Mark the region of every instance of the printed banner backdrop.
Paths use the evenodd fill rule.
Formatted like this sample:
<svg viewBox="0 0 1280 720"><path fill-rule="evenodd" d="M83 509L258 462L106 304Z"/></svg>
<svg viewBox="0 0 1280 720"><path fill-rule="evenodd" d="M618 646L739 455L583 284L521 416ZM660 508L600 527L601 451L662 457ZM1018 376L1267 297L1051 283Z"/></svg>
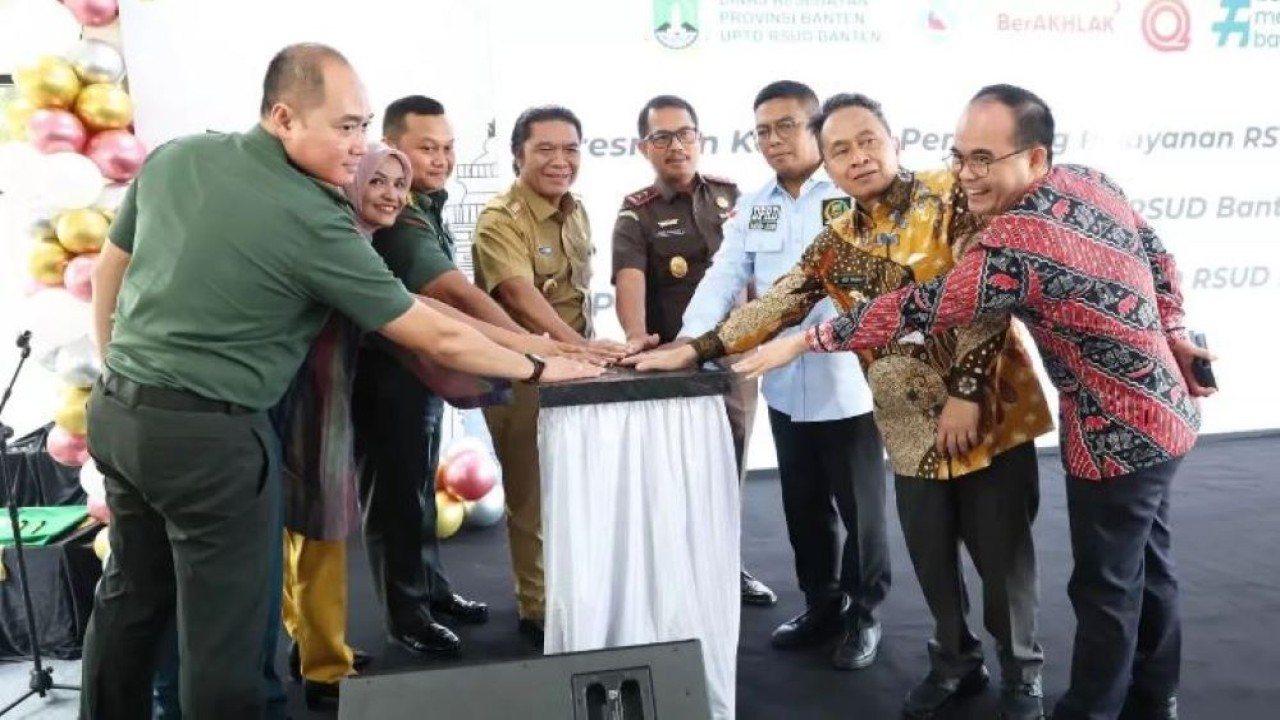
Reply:
<svg viewBox="0 0 1280 720"><path fill-rule="evenodd" d="M421 4L368 0L357 11L337 0L183 0L121 0L122 23L139 133L150 146L185 133L246 128L256 119L263 71L270 56L286 43L309 40L333 44L349 56L365 80L375 111L401 95L421 92L444 101L457 134L459 166L451 192L451 221L464 245L462 257L469 270L468 241L478 207L512 181L509 141L512 120L528 105L559 103L576 111L584 124L582 169L576 187L592 219L597 326L605 336L620 336L609 281L611 228L622 198L650 182L651 170L637 149L636 114L647 98L660 93L682 94L697 107L704 132L702 170L731 177L746 190L764 183L769 173L751 138L753 95L777 78L806 81L822 98L840 91L861 91L883 102L906 168L935 167L946 152L963 103L982 85L1005 81L1034 89L1054 108L1059 130L1055 150L1058 161L1091 164L1113 175L1179 258L1190 326L1204 331L1220 358L1215 368L1224 392L1205 406L1206 433L1276 428L1280 388L1266 372L1274 342L1267 317L1280 303L1280 189L1273 168L1280 155L1280 97L1264 90L1266 71L1280 61L1280 0L595 0L435 0ZM760 422L752 439L751 467L775 466L767 422Z"/></svg>

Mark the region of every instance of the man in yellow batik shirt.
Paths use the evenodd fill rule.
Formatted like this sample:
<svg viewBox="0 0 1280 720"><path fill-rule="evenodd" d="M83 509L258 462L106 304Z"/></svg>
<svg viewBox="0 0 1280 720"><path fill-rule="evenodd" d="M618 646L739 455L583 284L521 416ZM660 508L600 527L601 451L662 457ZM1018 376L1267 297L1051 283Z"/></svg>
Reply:
<svg viewBox="0 0 1280 720"><path fill-rule="evenodd" d="M895 474L898 511L912 562L936 625L930 645L931 671L906 697L906 717L930 717L953 698L980 693L988 682L981 644L966 624L967 600L958 548L965 544L983 580L984 620L995 641L1002 670L1002 718L1039 720L1043 715L1040 673L1044 655L1036 639L1037 571L1031 527L1040 503L1034 439L1052 429L1051 416L1029 358L1006 316L934 336L907 336L895 344L858 353L875 401L875 415ZM750 350L803 319L814 305L830 296L842 309L910 284L926 281L949 270L979 226L977 218L967 212L954 176L945 171L911 173L898 168L897 148L878 103L862 95L839 95L829 98L813 121L829 177L855 200L853 209L832 218L791 272L778 280L760 299L733 312L720 326L685 347L658 351L639 361L640 369L674 367Z"/></svg>

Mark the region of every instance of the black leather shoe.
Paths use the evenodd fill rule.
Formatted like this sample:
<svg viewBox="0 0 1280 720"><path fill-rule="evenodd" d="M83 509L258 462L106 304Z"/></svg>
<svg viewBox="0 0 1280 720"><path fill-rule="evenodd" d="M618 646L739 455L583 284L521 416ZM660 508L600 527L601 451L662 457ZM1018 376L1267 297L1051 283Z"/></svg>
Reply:
<svg viewBox="0 0 1280 720"><path fill-rule="evenodd" d="M1027 682L1007 683L1002 686L999 720L1043 720L1045 714L1043 704L1043 692L1041 679L1037 676L1034 680Z"/></svg>
<svg viewBox="0 0 1280 720"><path fill-rule="evenodd" d="M400 644L411 651L419 654L442 657L455 656L461 653L462 643L456 634L448 628L438 623L431 622L410 630L393 630L390 634L390 639Z"/></svg>
<svg viewBox="0 0 1280 720"><path fill-rule="evenodd" d="M741 600L744 605L759 606L771 606L777 603L777 596L770 588L743 569L741 575Z"/></svg>
<svg viewBox="0 0 1280 720"><path fill-rule="evenodd" d="M980 694L987 686L990 678L985 666L981 665L960 678L948 678L932 672L908 693L903 709L903 717L915 720L927 720L934 717L939 710L954 698L961 698Z"/></svg>
<svg viewBox="0 0 1280 720"><path fill-rule="evenodd" d="M1120 716L1120 720L1177 720L1178 714L1176 696L1170 696L1156 700L1130 693Z"/></svg>
<svg viewBox="0 0 1280 720"><path fill-rule="evenodd" d="M485 603L468 600L456 594L452 594L446 601L431 601L430 606L432 613L448 615L458 622L465 624L483 624L489 620L489 608Z"/></svg>
<svg viewBox="0 0 1280 720"><path fill-rule="evenodd" d="M305 702L308 709L314 712L337 712L340 702L340 683L327 683L305 680L303 684Z"/></svg>
<svg viewBox="0 0 1280 720"><path fill-rule="evenodd" d="M291 642L289 651L288 662L288 671L290 680L294 683L301 682L302 678L300 663L300 648L296 642ZM363 651L356 649L352 649L353 659L352 665L354 670L358 672L367 667L371 661L371 657Z"/></svg>
<svg viewBox="0 0 1280 720"><path fill-rule="evenodd" d="M819 646L840 632L842 625L841 616L847 602L846 598L839 601L829 601L811 608L781 625L772 633L771 644L777 649L797 649Z"/></svg>
<svg viewBox="0 0 1280 720"><path fill-rule="evenodd" d="M882 635L881 625L877 622L857 630L846 629L832 656L832 663L835 668L843 670L859 670L870 666L875 660Z"/></svg>
<svg viewBox="0 0 1280 720"><path fill-rule="evenodd" d="M545 630L544 621L540 619L536 619L520 618L518 624L518 632L526 637L539 651L543 650L545 642Z"/></svg>

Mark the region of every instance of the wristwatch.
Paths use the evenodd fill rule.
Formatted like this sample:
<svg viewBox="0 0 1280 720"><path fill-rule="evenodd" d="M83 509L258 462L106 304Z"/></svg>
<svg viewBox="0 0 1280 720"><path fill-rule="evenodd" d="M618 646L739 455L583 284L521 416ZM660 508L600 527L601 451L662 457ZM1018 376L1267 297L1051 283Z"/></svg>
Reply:
<svg viewBox="0 0 1280 720"><path fill-rule="evenodd" d="M534 369L530 376L524 380L528 383L537 383L540 379L546 367L546 363L544 359L532 353L525 353L524 356L533 363Z"/></svg>

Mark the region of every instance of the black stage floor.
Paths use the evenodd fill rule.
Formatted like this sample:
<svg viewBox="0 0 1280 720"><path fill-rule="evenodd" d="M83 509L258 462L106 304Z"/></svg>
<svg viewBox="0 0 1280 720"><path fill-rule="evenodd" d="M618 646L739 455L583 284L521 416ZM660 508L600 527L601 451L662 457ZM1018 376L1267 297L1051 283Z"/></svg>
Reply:
<svg viewBox="0 0 1280 720"><path fill-rule="evenodd" d="M1184 658L1180 702L1183 720L1261 720L1280 717L1280 470L1280 434L1205 438L1184 464L1175 485L1173 504L1174 545L1183 590ZM771 609L743 608L738 664L738 717L742 720L830 718L875 720L898 718L901 699L926 668L925 642L932 626L905 550L891 494L888 502L894 583L881 615L885 633L878 660L872 668L849 674L831 669L826 652L783 653L771 649L767 640L772 629L800 610L802 601L795 587L791 551L785 532L776 475L747 481L742 545L748 568L777 591L781 602ZM443 553L450 577L465 596L490 602L493 617L486 626L456 628L464 641L466 662L530 657L532 650L515 631L516 619L504 530L500 527L464 533L444 543ZM1066 688L1074 620L1065 590L1071 566L1061 469L1057 454L1041 455L1042 503L1036 530L1041 577L1041 640L1046 652L1046 692L1051 702ZM351 607L349 641L376 656L371 672L432 666L385 640L362 550L353 542L350 565ZM941 717L968 720L993 718L997 695L994 685L986 694ZM294 718L323 717L306 713L298 686L290 686L290 713ZM981 599L971 583L971 625L981 633Z"/></svg>

